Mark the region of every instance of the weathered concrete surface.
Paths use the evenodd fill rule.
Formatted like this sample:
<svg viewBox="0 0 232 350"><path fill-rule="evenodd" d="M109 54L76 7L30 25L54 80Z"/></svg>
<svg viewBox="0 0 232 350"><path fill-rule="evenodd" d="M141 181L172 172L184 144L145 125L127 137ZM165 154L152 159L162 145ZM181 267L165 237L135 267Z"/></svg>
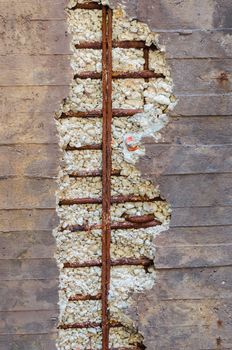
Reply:
<svg viewBox="0 0 232 350"><path fill-rule="evenodd" d="M135 309L135 318L148 350L177 350L232 349L231 326L232 319L231 298L231 230L232 224L231 193L231 112L232 108L231 89L232 30L231 19L232 6L230 0L178 0L111 0L112 5L123 3L129 15L149 24L151 28L160 32L160 43L165 43L179 102L173 113L172 122L164 131L163 140L158 146L147 140L147 158L141 159L141 168L146 176L156 181L158 176L162 194L173 207L173 216L170 230L157 237L155 244L157 248L157 282L150 294L138 296ZM1 22L1 41L0 46L2 67L0 95L1 107L1 131L0 163L3 191L1 217L1 247L7 246L6 251L1 249L1 272L3 281L1 285L1 325L0 346L1 350L55 350L55 330L57 290L57 272L53 256L54 243L50 232L56 221L53 205L55 195L52 189L47 195L48 208L44 208L44 193L51 178L51 190L56 176L59 155L53 121L53 114L61 100L67 93L69 44L65 26L64 0L53 1L31 0L21 2L4 0L0 2ZM48 55L56 55L57 69ZM40 183L44 180L42 191L37 198ZM24 204L25 189L28 189ZM39 315L32 310L41 310ZM7 197L6 186L10 190ZM12 72L8 72L11 64Z"/></svg>
<svg viewBox="0 0 232 350"><path fill-rule="evenodd" d="M1 17L0 22L1 35L0 54L0 99L1 103L0 130L0 241L1 251L0 276L1 280L0 295L0 350L55 350L56 326L58 314L58 272L55 260L53 258L55 247L52 230L57 223L55 208L55 182L59 161L59 155L54 118L54 114L62 100L68 93L68 85L70 80L68 55L69 51L69 40L67 36L64 9L65 1L1 1L0 6ZM61 21L51 19L61 17Z"/></svg>

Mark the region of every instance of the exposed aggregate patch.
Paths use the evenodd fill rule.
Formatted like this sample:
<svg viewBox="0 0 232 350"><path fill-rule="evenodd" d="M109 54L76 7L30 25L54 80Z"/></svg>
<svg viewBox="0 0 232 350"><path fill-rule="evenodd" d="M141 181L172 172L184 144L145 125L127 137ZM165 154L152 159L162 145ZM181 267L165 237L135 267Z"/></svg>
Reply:
<svg viewBox="0 0 232 350"><path fill-rule="evenodd" d="M166 112L174 107L176 101L172 93L173 85L162 47L157 51L149 51L149 69L164 74L164 78L146 80L142 79L118 79L113 81L113 90L112 94L113 108L143 109L144 113L131 117L113 118L112 127L112 168L121 171L120 176L111 176L112 196L129 195L146 196L151 199L160 195L158 187L150 181L141 178L141 173L135 168L135 163L145 151L141 144L142 136L153 136L156 142L160 137L159 131L168 123ZM79 204L66 206L56 206L61 223L54 232L57 245L56 259L60 270L60 290L59 294L60 316L60 324L88 322L101 322L101 301L69 301L68 299L76 294L97 295L101 290L101 267L63 268L65 262L83 262L93 260L101 260L101 229L94 229L89 232L71 232L67 229L69 225L85 225L101 224L102 210L100 204ZM68 176L74 172L102 170L102 150L83 150L69 151L65 150L67 146L78 147L94 144L102 144L102 118L59 118L62 113L68 112L102 110L102 88L100 80L73 78L69 94L63 103L56 117L57 128L60 139L59 143L62 150L61 167L58 180L57 204L61 199L87 198L101 198L102 188L101 177L75 178ZM132 295L151 288L155 281L155 270L153 266L147 270L140 266L112 266L111 271L109 302L111 319L122 323L123 327L110 329L110 347L132 347L142 342L142 337L137 331L127 313L129 307L133 302ZM155 227L143 229L111 230L111 259L146 257L153 260L155 256L155 248L152 243L154 236L168 228L171 212L167 201L154 201L156 202L134 203L130 202L111 205L111 218L113 222L125 222L125 216L134 216L151 214L163 224ZM71 47L73 54L70 62L74 75L83 72L102 72L101 50L85 49L76 49L75 44L91 41L100 42L102 38L101 27L102 13L98 10L72 10L77 0L70 0L67 11L69 31L72 37ZM126 18L123 8L114 10L113 19L113 40L143 40L149 45L158 45L158 35L151 32L146 24ZM57 344L58 350L72 350L101 349L102 336L100 327L85 329L60 329ZM113 71L142 71L145 64L143 50L113 48ZM128 137L133 139L132 146L139 149L132 152L127 142ZM90 0L79 0L79 3L88 3Z"/></svg>

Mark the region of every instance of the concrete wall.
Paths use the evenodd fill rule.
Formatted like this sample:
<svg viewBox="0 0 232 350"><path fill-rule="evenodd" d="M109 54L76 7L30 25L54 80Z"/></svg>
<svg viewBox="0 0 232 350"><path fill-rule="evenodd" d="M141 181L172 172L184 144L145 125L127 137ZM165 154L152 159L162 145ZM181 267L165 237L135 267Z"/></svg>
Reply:
<svg viewBox="0 0 232 350"><path fill-rule="evenodd" d="M155 263L157 270L157 283L149 295L137 297L135 310L131 310L144 337L144 342L148 350L201 349L232 349L231 326L232 322L231 233L232 217L231 194L231 106L231 81L232 29L231 16L232 8L229 0L180 1L126 0L125 4L129 14L148 23L153 30L160 32L161 42L165 43L175 85L175 94L179 99L169 127L165 129L162 143L155 144L150 140L145 140L147 152L139 165L145 176L160 183L161 191L171 204L173 211L170 230L156 239L157 255ZM70 53L63 8L65 1L20 0L0 2L1 24L0 88L1 92L0 163L1 206L0 210L1 298L0 349L5 350L55 350L57 307L57 282L58 272L53 258L54 246L51 230L56 225L55 204L55 180L59 157L53 114L61 100L67 95L70 79L68 58Z"/></svg>

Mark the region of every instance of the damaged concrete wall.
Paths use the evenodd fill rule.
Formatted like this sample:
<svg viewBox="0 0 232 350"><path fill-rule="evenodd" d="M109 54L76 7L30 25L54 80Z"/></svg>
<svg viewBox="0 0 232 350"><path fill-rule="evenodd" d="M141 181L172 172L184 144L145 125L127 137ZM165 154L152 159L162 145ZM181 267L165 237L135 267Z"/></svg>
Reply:
<svg viewBox="0 0 232 350"><path fill-rule="evenodd" d="M151 29L160 33L160 41L165 44L168 60L175 86L175 94L180 101L172 114L172 121L158 145L150 139L145 139L146 155L142 160L140 168L144 176L155 182L159 181L161 191L173 208L170 229L155 240L156 254L156 283L149 295L137 297L135 309L131 311L148 349L232 349L231 328L231 162L230 157L231 145L231 56L232 52L230 15L231 11L230 1L176 1L172 0L158 1L122 0L113 3L124 3L129 14L149 24ZM20 3L4 1L0 3L2 25L1 58L1 99L2 103L1 146L2 205L1 216L1 267L1 327L0 344L2 350L55 349L55 334L57 290L57 272L53 259L54 244L51 234L55 209L55 184L53 178L56 174L55 155L58 149L53 120L54 111L64 96L68 95L67 86L71 78L66 72L67 57L70 53L65 32L64 4L62 0L54 2L29 1Z"/></svg>
<svg viewBox="0 0 232 350"><path fill-rule="evenodd" d="M102 260L102 234L101 224L103 215L101 202L102 190L102 177L95 174L101 173L104 166L102 161L103 121L102 115L104 94L101 78L92 78L98 73L102 72L102 54L101 45L97 50L93 44L102 43L102 14L101 7L96 9L78 8L90 1L79 1L76 8L77 1L71 1L68 6L68 29L71 35L71 46L73 53L70 63L73 69L73 78L69 94L62 103L60 110L56 115L62 158L58 181L59 189L57 193L57 209L60 219L60 225L54 232L57 244L57 261L60 268L60 307L59 334L57 345L59 350L86 349L102 349L101 312L102 299L101 274L102 268L92 263ZM145 289L151 289L155 281L155 272L152 266L155 253L152 244L153 237L168 228L171 211L167 202L160 195L159 189L149 181L142 179L139 171L135 168L135 164L145 152L145 148L141 145L142 138L149 135L157 141L161 138L160 131L168 124L168 117L166 113L174 108L176 101L172 93L172 81L163 50L159 46L157 34L151 32L146 24L126 18L123 8L116 8L113 12L113 42L137 41L144 42L144 48L122 47L113 47L112 52L113 76L118 72L126 74L142 73L146 70L152 75L152 79L144 79L142 75L136 78L113 79L112 96L113 117L112 122L112 169L119 174L110 177L112 199L123 198L122 202L111 202L111 218L112 226L121 224L121 229L112 229L110 252L113 263L119 259L150 259L152 265L146 270L141 263L124 265L111 266L111 272L109 292L109 321L121 325L110 329L109 342L110 349L141 347L143 339L128 316L127 311L132 302L131 295L136 292L142 293ZM148 227L123 228L130 218L139 218L147 216L158 222ZM124 115L115 117L115 111ZM135 203L131 197L138 198ZM131 116L127 116L129 107ZM143 52L147 53L146 60ZM91 48L84 48L88 44ZM83 228L88 227L88 231Z"/></svg>

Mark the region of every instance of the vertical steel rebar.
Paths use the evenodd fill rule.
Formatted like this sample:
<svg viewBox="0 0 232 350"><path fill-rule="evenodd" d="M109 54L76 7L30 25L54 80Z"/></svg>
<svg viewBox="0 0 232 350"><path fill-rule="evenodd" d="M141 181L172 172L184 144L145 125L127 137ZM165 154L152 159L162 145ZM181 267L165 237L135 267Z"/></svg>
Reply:
<svg viewBox="0 0 232 350"><path fill-rule="evenodd" d="M102 83L103 103L102 107L103 117L102 144L102 274L101 278L102 294L102 350L109 350L109 315L108 298L110 279L110 250L111 228L110 208L111 206L111 173L112 169L111 154L111 141L112 107L112 11L108 7L104 6L102 10Z"/></svg>

